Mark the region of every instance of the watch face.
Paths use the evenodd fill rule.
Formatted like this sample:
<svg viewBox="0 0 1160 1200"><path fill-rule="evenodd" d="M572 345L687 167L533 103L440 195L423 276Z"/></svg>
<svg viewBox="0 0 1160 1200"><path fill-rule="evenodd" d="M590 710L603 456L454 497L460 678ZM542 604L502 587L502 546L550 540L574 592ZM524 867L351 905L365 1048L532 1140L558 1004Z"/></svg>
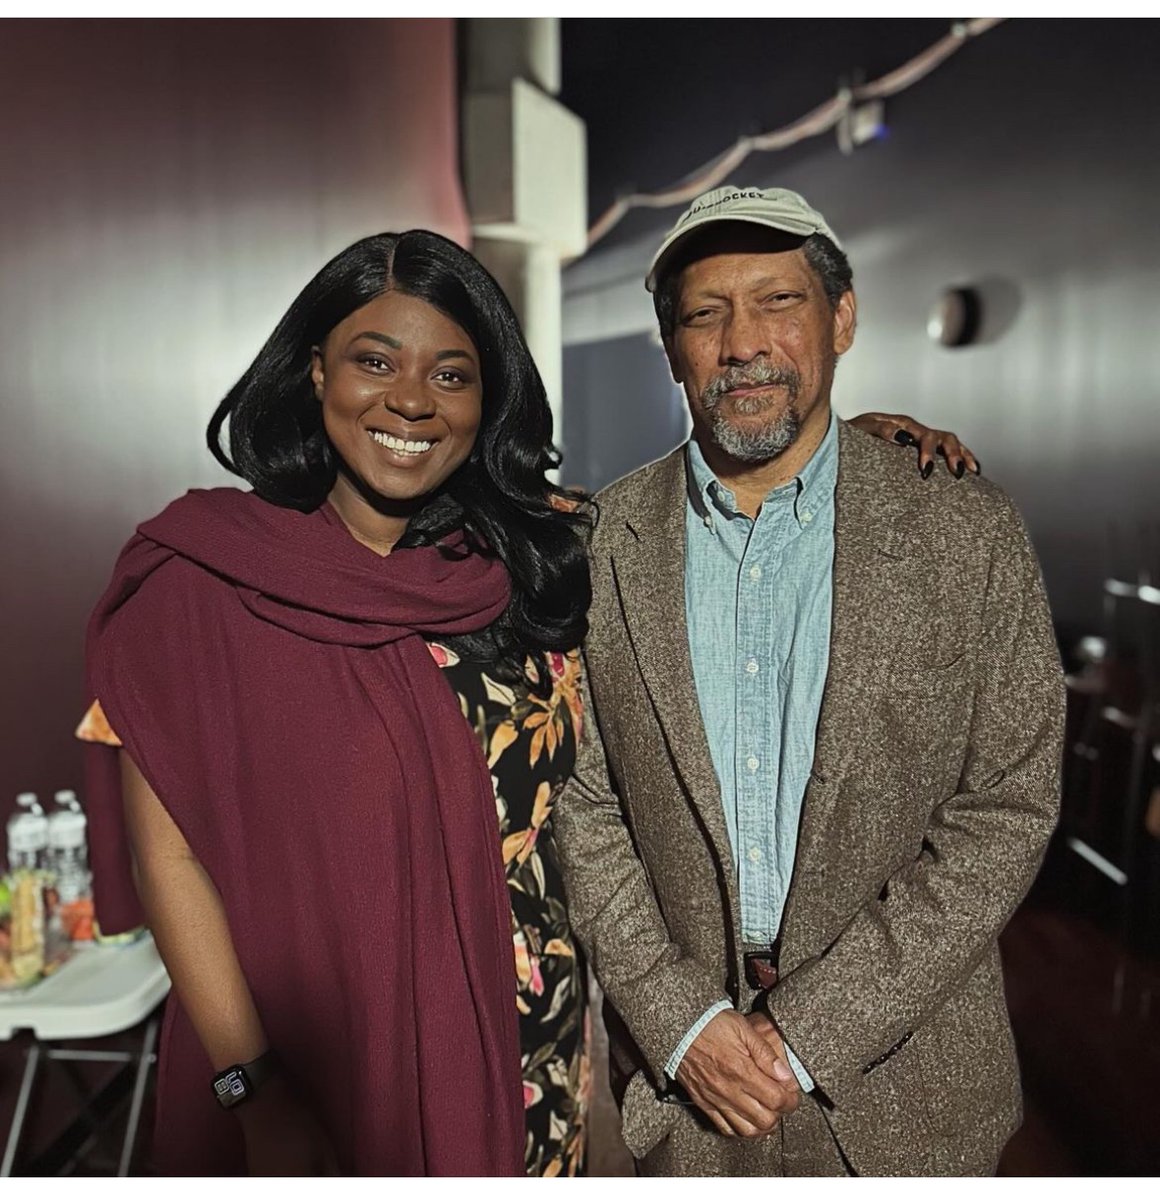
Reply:
<svg viewBox="0 0 1160 1200"><path fill-rule="evenodd" d="M237 1067L222 1073L213 1079L213 1087L216 1098L223 1107L229 1108L245 1099L251 1091L243 1068Z"/></svg>

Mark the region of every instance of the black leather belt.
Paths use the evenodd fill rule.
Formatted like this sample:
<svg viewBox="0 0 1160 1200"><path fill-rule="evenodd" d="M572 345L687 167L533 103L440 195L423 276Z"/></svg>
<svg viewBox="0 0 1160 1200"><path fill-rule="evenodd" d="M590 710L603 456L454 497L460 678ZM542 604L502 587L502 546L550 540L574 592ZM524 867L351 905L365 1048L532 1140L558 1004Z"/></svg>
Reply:
<svg viewBox="0 0 1160 1200"><path fill-rule="evenodd" d="M770 947L745 951L743 955L744 970L747 982L754 990L763 991L775 987L778 981L779 938Z"/></svg>

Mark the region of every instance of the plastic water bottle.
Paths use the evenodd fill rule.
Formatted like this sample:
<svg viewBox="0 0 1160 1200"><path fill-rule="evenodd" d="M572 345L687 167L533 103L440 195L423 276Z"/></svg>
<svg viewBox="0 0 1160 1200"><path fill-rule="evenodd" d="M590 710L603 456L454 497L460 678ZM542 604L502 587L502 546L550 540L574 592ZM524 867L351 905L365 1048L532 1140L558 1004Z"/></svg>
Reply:
<svg viewBox="0 0 1160 1200"><path fill-rule="evenodd" d="M87 820L74 790L62 790L54 793L55 809L48 817L48 845L49 867L55 878L59 921L63 934L71 941L88 941L93 937L92 921L93 913L91 879L88 862L87 841Z"/></svg>
<svg viewBox="0 0 1160 1200"><path fill-rule="evenodd" d="M10 818L7 825L8 863L11 873L22 869L34 871L46 869L48 862L48 821L35 793L25 791L16 797L17 810Z"/></svg>
<svg viewBox="0 0 1160 1200"><path fill-rule="evenodd" d="M7 829L9 873L0 882L0 989L26 986L38 980L46 969L46 934L45 886L47 879L47 819L34 793L26 792L17 796L17 810L8 821Z"/></svg>

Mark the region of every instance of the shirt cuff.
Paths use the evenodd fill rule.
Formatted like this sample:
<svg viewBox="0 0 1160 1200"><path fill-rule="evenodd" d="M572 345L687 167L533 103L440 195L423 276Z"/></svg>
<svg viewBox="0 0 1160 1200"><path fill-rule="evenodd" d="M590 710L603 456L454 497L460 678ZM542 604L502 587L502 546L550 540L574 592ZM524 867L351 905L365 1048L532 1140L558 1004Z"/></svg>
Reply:
<svg viewBox="0 0 1160 1200"><path fill-rule="evenodd" d="M789 1064L794 1073L803 1092L811 1092L815 1086L814 1082L800 1061L789 1046L784 1043Z"/></svg>
<svg viewBox="0 0 1160 1200"><path fill-rule="evenodd" d="M675 1082L678 1068L686 1052L696 1038L712 1018L721 1012L732 1008L731 1002L727 1000L721 1000L709 1008L690 1029L670 1057L665 1066L665 1073Z"/></svg>

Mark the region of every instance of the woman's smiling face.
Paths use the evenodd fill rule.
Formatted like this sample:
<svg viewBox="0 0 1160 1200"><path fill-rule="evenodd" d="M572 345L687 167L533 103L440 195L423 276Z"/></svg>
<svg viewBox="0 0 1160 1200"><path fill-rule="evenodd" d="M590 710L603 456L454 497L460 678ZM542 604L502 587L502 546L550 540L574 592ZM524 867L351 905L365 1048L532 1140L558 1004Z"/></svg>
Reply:
<svg viewBox="0 0 1160 1200"><path fill-rule="evenodd" d="M476 346L460 326L429 303L398 291L388 291L360 308L334 327L313 354L312 377L328 437L341 462L338 488L351 484L372 507L377 499L393 506L422 500L438 490L469 457L478 434L482 410L481 366Z"/></svg>

